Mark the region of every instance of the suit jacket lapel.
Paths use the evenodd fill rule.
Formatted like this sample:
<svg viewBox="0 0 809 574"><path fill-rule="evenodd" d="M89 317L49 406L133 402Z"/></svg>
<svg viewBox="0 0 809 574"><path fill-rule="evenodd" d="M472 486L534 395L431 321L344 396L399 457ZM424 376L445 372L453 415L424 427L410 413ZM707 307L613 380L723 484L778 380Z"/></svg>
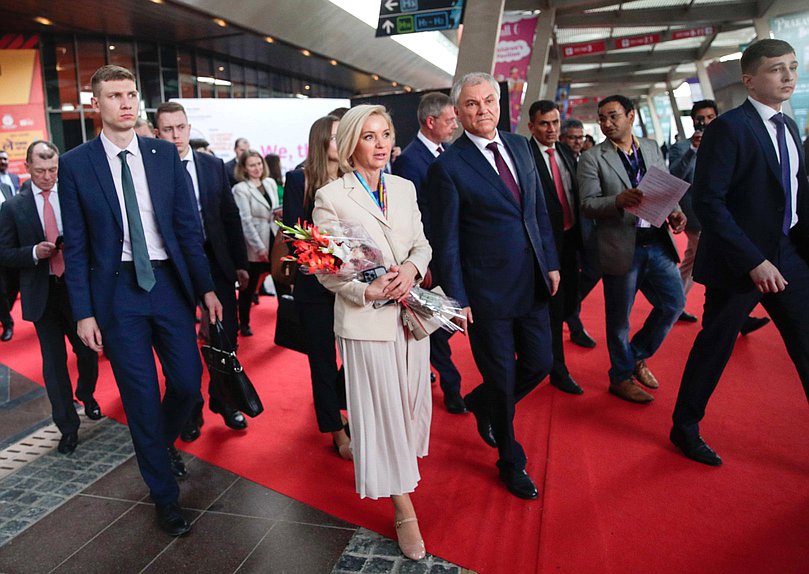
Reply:
<svg viewBox="0 0 809 574"><path fill-rule="evenodd" d="M108 161L100 136L91 142L91 164L100 185L101 190L113 214L115 221L123 232L122 206L120 204Z"/></svg>
<svg viewBox="0 0 809 574"><path fill-rule="evenodd" d="M628 189L633 187L626 172L626 169L613 145L609 140L606 140L602 145L602 155L606 163L610 166L626 187Z"/></svg>
<svg viewBox="0 0 809 574"><path fill-rule="evenodd" d="M561 204L555 191L555 187L552 176L549 172L540 148L534 139L530 137L529 144L534 156L535 162L540 178L545 194L546 199L552 197L561 208Z"/></svg>
<svg viewBox="0 0 809 574"><path fill-rule="evenodd" d="M6 199L11 199L11 198L13 194L13 190L7 184L1 183L0 184L0 190L5 198Z"/></svg>
<svg viewBox="0 0 809 574"><path fill-rule="evenodd" d="M37 242L45 241L46 238L36 205L33 190L29 189L20 193L25 196L25 201L21 203L22 215L25 221L30 222L32 230L33 230L37 238Z"/></svg>
<svg viewBox="0 0 809 574"><path fill-rule="evenodd" d="M771 139L766 127L754 106L747 100L744 101L743 108L747 117L748 123L758 142L759 147L763 150L768 166L777 181L781 182L780 175L780 165Z"/></svg>
<svg viewBox="0 0 809 574"><path fill-rule="evenodd" d="M272 210L272 206L268 202L261 190L255 187L248 181L248 187L252 195L264 206L270 211ZM263 179L262 184L263 186Z"/></svg>
<svg viewBox="0 0 809 574"><path fill-rule="evenodd" d="M518 207L511 193L507 188L497 172L491 165L488 160L472 141L464 133L453 145L458 147L460 151L460 157L464 159L490 186L496 189L514 206Z"/></svg>
<svg viewBox="0 0 809 574"><path fill-rule="evenodd" d="M201 164L198 160L198 152L192 152L194 156L194 166L197 177L197 184L199 188L199 201L202 208L201 213L204 225L205 223L205 219L210 210L209 206L213 193L209 186L212 182L211 179L202 175L200 169Z"/></svg>
<svg viewBox="0 0 809 574"><path fill-rule="evenodd" d="M168 183L169 189L173 188L173 175L162 170L158 162L159 152L149 144L149 138L138 138L139 148L142 158L154 214L158 227L162 233L171 228L170 218L173 214L173 209L165 207L169 198L173 198L173 194L168 194L162 190ZM188 187L183 184L183 188Z"/></svg>
<svg viewBox="0 0 809 574"><path fill-rule="evenodd" d="M386 227L390 227L390 224L384 216L381 210L374 200L352 172L345 175L343 179L344 185L348 191L349 197Z"/></svg>

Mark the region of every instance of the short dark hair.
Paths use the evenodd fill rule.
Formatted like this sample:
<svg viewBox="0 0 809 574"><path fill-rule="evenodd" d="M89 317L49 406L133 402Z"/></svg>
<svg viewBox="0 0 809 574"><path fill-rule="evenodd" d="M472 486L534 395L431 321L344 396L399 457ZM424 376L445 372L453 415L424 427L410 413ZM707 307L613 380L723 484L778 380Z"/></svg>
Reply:
<svg viewBox="0 0 809 574"><path fill-rule="evenodd" d="M690 113L691 118L693 119L698 111L704 109L708 108L712 108L717 116L719 113L717 105L715 101L710 99L704 99L694 103Z"/></svg>
<svg viewBox="0 0 809 574"><path fill-rule="evenodd" d="M44 140L36 140L30 143L26 151L26 163L30 164L34 156L34 149L41 144L47 149L40 151L35 155L41 159L50 159L59 154L59 150L57 146L51 142Z"/></svg>
<svg viewBox="0 0 809 574"><path fill-rule="evenodd" d="M183 113L187 121L187 114L184 107L180 104L176 102L164 102L159 104L155 112L154 116L156 125L159 125L159 119L162 114L179 112Z"/></svg>
<svg viewBox="0 0 809 574"><path fill-rule="evenodd" d="M189 145L193 151L198 151L199 149L208 148L211 144L206 140L202 138L193 138L189 140Z"/></svg>
<svg viewBox="0 0 809 574"><path fill-rule="evenodd" d="M548 100L539 100L532 103L529 109L529 120L533 121L537 113L543 115L552 111L558 109L557 105L554 101Z"/></svg>
<svg viewBox="0 0 809 574"><path fill-rule="evenodd" d="M740 63L743 74L755 74L763 59L777 57L792 53L793 55L796 51L788 42L781 40L768 38L757 41L749 45L743 52Z"/></svg>
<svg viewBox="0 0 809 574"><path fill-rule="evenodd" d="M332 116L338 119L339 120L346 114L349 109L350 108L344 107L338 107L328 113L327 115Z"/></svg>
<svg viewBox="0 0 809 574"><path fill-rule="evenodd" d="M248 142L247 138L241 137L240 137L236 139L234 143L234 150L238 148L240 144L244 142Z"/></svg>
<svg viewBox="0 0 809 574"><path fill-rule="evenodd" d="M446 107L452 106L452 102L448 95L438 92L430 92L421 97L417 111L417 117L420 124L424 125L428 117L439 117Z"/></svg>
<svg viewBox="0 0 809 574"><path fill-rule="evenodd" d="M127 69L116 65L105 65L96 70L92 77L91 82L92 91L94 96L98 97L99 93L99 89L102 82L110 81L129 80L136 82L136 79L133 73Z"/></svg>
<svg viewBox="0 0 809 574"><path fill-rule="evenodd" d="M599 111L604 105L614 102L616 102L624 108L625 113L629 114L629 112L634 110L634 105L629 98L625 97L626 96L616 94L607 97L598 102L598 107Z"/></svg>
<svg viewBox="0 0 809 574"><path fill-rule="evenodd" d="M569 118L563 122L560 130L560 134L564 134L570 129L584 129L584 125L580 120L573 118Z"/></svg>

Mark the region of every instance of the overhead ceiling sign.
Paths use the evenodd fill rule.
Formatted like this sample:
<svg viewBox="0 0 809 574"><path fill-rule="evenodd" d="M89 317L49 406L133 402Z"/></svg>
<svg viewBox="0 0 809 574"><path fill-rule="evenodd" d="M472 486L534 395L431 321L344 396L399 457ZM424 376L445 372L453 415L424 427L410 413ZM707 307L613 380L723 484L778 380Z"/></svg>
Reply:
<svg viewBox="0 0 809 574"><path fill-rule="evenodd" d="M456 29L463 21L463 16L465 0L381 0L379 21L376 33L377 38L395 35L437 30Z"/></svg>
<svg viewBox="0 0 809 574"><path fill-rule="evenodd" d="M716 27L710 26L704 27L681 30L675 30L671 32L671 39L674 40L689 38L706 36L715 34L717 31Z"/></svg>
<svg viewBox="0 0 809 574"><path fill-rule="evenodd" d="M661 42L662 38L661 34L649 34L645 35L617 39L614 41L615 49L622 49L646 45L656 44Z"/></svg>
<svg viewBox="0 0 809 574"><path fill-rule="evenodd" d="M606 44L604 40L598 41L573 44L569 44L561 46L562 54L565 58L585 55L589 55L603 53L606 51Z"/></svg>

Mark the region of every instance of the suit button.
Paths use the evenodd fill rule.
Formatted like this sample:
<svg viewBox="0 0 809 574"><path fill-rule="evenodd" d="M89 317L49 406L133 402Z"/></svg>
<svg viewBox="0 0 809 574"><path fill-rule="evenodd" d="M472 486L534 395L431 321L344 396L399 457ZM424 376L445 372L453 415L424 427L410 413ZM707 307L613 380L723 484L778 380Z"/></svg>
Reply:
<svg viewBox="0 0 809 574"><path fill-rule="evenodd" d="M116 271L115 274L115 276L119 276L119 272Z"/></svg>

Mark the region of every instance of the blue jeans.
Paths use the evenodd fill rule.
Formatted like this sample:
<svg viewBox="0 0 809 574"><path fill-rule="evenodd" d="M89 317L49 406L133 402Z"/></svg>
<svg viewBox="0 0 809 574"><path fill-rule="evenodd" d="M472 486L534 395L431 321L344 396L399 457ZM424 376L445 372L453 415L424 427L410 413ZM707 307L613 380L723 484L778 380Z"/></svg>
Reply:
<svg viewBox="0 0 809 574"><path fill-rule="evenodd" d="M631 377L637 361L651 357L661 344L684 309L685 296L677 266L660 240L650 244L636 247L632 268L624 275L603 275L604 296L605 300L607 342L611 366L609 373L611 383L618 383ZM630 315L638 289L654 307L640 330L630 339Z"/></svg>

